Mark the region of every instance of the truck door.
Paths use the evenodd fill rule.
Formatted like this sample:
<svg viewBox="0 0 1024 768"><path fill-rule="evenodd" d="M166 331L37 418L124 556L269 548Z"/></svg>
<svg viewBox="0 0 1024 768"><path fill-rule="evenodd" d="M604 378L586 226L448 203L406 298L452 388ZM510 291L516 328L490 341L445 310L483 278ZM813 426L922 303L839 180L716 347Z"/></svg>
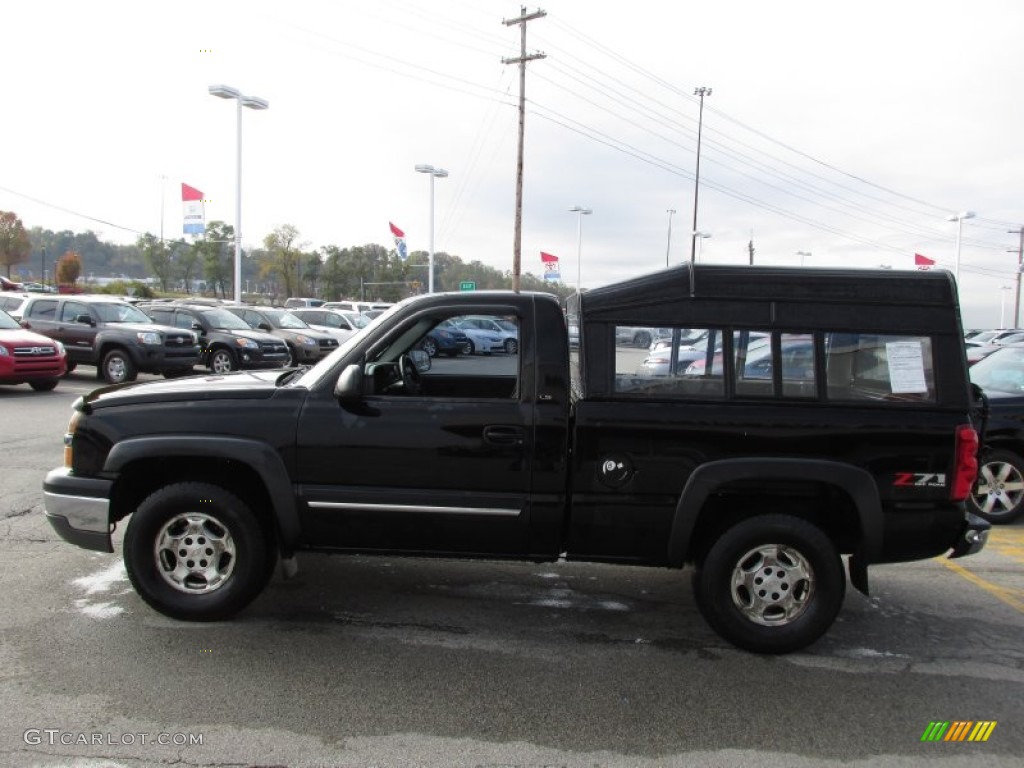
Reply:
<svg viewBox="0 0 1024 768"><path fill-rule="evenodd" d="M519 555L528 552L533 446L533 407L521 396L524 373L520 354L438 356L430 360L430 370L420 372L418 386L409 387L396 367L439 319L435 309L431 317L394 332L394 341L378 344L371 362L360 361L364 371L363 395L352 401L342 401L333 393L333 382L310 393L299 422L296 475L306 538L328 547L356 550L504 555Z"/></svg>

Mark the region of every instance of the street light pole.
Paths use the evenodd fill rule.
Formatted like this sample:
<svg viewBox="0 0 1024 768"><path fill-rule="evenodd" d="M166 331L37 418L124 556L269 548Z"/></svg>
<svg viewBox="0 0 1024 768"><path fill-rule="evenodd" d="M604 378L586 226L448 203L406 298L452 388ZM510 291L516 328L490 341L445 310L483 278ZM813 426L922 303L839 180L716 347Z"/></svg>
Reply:
<svg viewBox="0 0 1024 768"><path fill-rule="evenodd" d="M961 246L962 224L963 220L974 218L976 214L971 211L964 211L957 214L950 215L946 221L957 221L957 226L955 264L955 270L954 274L959 289L959 273Z"/></svg>
<svg viewBox="0 0 1024 768"><path fill-rule="evenodd" d="M674 209L667 209L665 212L669 214L668 219L668 228L666 254L666 268L669 268L669 260L672 226L672 216L678 212Z"/></svg>
<svg viewBox="0 0 1024 768"><path fill-rule="evenodd" d="M430 174L429 238L428 279L428 293L434 293L434 201L435 197L434 190L434 178L444 178L448 176L448 171L429 165L422 164L414 166L416 172Z"/></svg>
<svg viewBox="0 0 1024 768"><path fill-rule="evenodd" d="M1000 320L999 329L1005 329L1005 305L1006 291L1013 290L1013 286L1008 285L1004 285L1000 287L1001 294L1000 313Z"/></svg>
<svg viewBox="0 0 1024 768"><path fill-rule="evenodd" d="M1008 233L1020 235L1019 245L1016 251L1018 258L1016 274L1016 285L1014 315L1014 328L1020 328L1021 279L1024 268L1024 226L1014 230L1008 230Z"/></svg>
<svg viewBox="0 0 1024 768"><path fill-rule="evenodd" d="M46 250L45 246L41 246L41 273L40 280L42 284L45 292L46 284L46 272L45 268Z"/></svg>
<svg viewBox="0 0 1024 768"><path fill-rule="evenodd" d="M582 215L591 215L593 210L576 205L569 209L569 211L577 213L577 293L581 293L581 249L582 227Z"/></svg>
<svg viewBox="0 0 1024 768"><path fill-rule="evenodd" d="M691 263L695 260L696 248L696 243L698 204L702 127L703 105L705 95L710 96L713 89L702 86L695 89L694 94L700 97L700 102L696 158L695 181L692 234L691 241Z"/></svg>
<svg viewBox="0 0 1024 768"><path fill-rule="evenodd" d="M809 256L813 256L811 252L803 251L796 251L796 255L800 256L800 266L803 267L804 265L804 258Z"/></svg>
<svg viewBox="0 0 1024 768"><path fill-rule="evenodd" d="M269 108L269 102L259 97L243 95L238 89L224 85L211 85L208 90L211 95L226 99L234 99L236 103L236 167L235 230L234 234L235 244L234 267L234 299L235 303L241 303L241 287L242 279L241 256L242 243L241 222L242 148L242 106L259 111Z"/></svg>
<svg viewBox="0 0 1024 768"><path fill-rule="evenodd" d="M695 261L699 262L702 254L703 241L706 239L711 237L711 233L703 232L696 232L695 235L699 243Z"/></svg>

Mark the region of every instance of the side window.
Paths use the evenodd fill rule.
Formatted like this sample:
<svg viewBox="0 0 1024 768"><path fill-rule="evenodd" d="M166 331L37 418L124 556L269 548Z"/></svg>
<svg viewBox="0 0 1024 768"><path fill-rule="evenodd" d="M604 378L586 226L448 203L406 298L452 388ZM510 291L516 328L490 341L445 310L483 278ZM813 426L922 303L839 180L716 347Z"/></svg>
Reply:
<svg viewBox="0 0 1024 768"><path fill-rule="evenodd" d="M185 329L191 329L193 323L196 322L192 315L186 312L177 312L175 315L175 321L174 323L175 327Z"/></svg>
<svg viewBox="0 0 1024 768"><path fill-rule="evenodd" d="M614 393L630 396L720 398L724 397L724 378L722 374L723 328L666 328L659 329L648 347L638 349L619 342L615 348L615 370ZM634 339L638 331L631 326L615 327L615 339Z"/></svg>
<svg viewBox="0 0 1024 768"><path fill-rule="evenodd" d="M61 309L60 322L74 323L80 315L89 315L87 307L82 303L70 301L66 301Z"/></svg>
<svg viewBox="0 0 1024 768"><path fill-rule="evenodd" d="M757 331L736 331L734 335L734 369L736 373L736 394L741 395L775 397L780 396L779 384L783 398L797 397L812 398L817 396L815 372L815 347L813 334L807 333L779 333L777 344L769 333Z"/></svg>
<svg viewBox="0 0 1024 768"><path fill-rule="evenodd" d="M46 320L54 320L57 306L57 300L42 300L32 303L29 309L28 316L35 319Z"/></svg>
<svg viewBox="0 0 1024 768"><path fill-rule="evenodd" d="M935 402L935 391L932 343L929 337L880 334L838 334L832 334L827 343L828 397L833 400L866 400Z"/></svg>
<svg viewBox="0 0 1024 768"><path fill-rule="evenodd" d="M430 398L516 400L520 397L520 355L515 351L506 351L501 334L483 330L462 321L459 316L426 316L400 332L365 369L365 378L371 380L370 389L373 394L388 396ZM423 364L419 370L409 371L413 351L423 352L417 356Z"/></svg>
<svg viewBox="0 0 1024 768"><path fill-rule="evenodd" d="M156 323L164 325L170 325L171 315L171 310L148 307L144 310L152 319Z"/></svg>

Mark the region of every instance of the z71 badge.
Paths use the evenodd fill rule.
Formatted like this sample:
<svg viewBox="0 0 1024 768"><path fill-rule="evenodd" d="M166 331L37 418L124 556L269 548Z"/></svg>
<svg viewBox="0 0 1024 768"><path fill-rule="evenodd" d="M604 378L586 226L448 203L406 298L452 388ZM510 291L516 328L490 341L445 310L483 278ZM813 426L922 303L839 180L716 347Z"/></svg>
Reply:
<svg viewBox="0 0 1024 768"><path fill-rule="evenodd" d="M897 472L893 484L896 487L946 487L946 477L944 473L919 473Z"/></svg>

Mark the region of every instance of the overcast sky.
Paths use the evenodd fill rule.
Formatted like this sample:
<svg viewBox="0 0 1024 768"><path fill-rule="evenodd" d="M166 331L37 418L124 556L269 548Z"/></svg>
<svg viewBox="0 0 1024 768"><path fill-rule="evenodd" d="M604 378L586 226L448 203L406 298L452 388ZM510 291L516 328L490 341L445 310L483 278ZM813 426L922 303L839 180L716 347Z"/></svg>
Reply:
<svg viewBox="0 0 1024 768"><path fill-rule="evenodd" d="M547 55L528 64L522 271L541 275L540 250L560 255L564 281L590 287L664 267L671 228L670 262L690 258L700 85L713 88L704 105L698 222L701 261L746 264L752 239L758 264L913 268L915 252L955 269L957 226L946 217L969 209L978 215L963 222L959 277L966 326L1012 325L1019 236L1006 232L1024 224L1024 68L1021 64L1024 4L1013 0L923 0L675 2L644 0L623 4L577 0L553 0L526 8L548 13L527 25L527 52ZM127 244L146 231L173 237L181 233L180 182L204 191L207 220L235 221L235 105L207 93L218 82L270 101L268 111L243 111L242 233L247 247L281 224L294 224L308 246L390 244L389 220L405 230L411 251L429 248L430 177L413 172L417 163L445 168L450 177L435 181L435 249L509 271L512 265L519 68L501 61L519 56L519 27L502 24L520 15L520 4L503 0L365 0L74 2L17 0L6 4L0 62L6 85L0 132L0 210L14 210L28 227L95 231L102 239ZM594 210L582 220L582 265L577 265L577 215L567 210L577 204Z"/></svg>

